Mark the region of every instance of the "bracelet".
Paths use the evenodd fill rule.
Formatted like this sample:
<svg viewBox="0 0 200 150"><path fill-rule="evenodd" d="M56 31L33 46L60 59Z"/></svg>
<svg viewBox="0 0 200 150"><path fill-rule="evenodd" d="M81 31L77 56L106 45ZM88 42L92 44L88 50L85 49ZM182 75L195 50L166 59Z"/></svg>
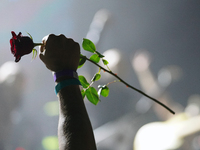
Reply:
<svg viewBox="0 0 200 150"><path fill-rule="evenodd" d="M74 78L72 79L70 79L59 82L55 87L55 92L57 96L58 93L61 89L70 85L81 85L80 81L78 79Z"/></svg>
<svg viewBox="0 0 200 150"><path fill-rule="evenodd" d="M54 79L55 83L56 82L58 78L65 76L73 77L74 78L78 79L78 75L77 72L76 72L72 70L63 70L53 73Z"/></svg>

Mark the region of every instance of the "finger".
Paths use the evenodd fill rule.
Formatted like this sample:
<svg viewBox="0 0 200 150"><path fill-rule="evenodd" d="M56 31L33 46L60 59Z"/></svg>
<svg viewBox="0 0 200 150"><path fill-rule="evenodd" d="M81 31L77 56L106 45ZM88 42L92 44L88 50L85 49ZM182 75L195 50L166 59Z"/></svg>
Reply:
<svg viewBox="0 0 200 150"><path fill-rule="evenodd" d="M47 38L48 40L49 35L48 35L44 37L43 37L42 41L43 45L42 44L39 48L40 53L43 53L45 49Z"/></svg>
<svg viewBox="0 0 200 150"><path fill-rule="evenodd" d="M44 55L42 54L39 55L39 56L41 60L46 66L49 70L54 71L51 69L53 68L48 65L48 61Z"/></svg>
<svg viewBox="0 0 200 150"><path fill-rule="evenodd" d="M40 52L43 53L47 44L48 41L48 43L52 43L52 42L55 37L55 35L53 34L48 34L50 35L45 35L47 36L43 37L42 41L43 45L40 46Z"/></svg>
<svg viewBox="0 0 200 150"><path fill-rule="evenodd" d="M46 41L42 41L42 44L44 45L40 45L39 49L39 53L44 53L46 44Z"/></svg>

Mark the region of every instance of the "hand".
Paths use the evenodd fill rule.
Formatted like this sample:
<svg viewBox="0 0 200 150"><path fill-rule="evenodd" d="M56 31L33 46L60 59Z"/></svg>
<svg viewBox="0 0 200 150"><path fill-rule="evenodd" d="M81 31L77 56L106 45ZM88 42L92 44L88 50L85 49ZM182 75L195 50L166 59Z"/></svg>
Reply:
<svg viewBox="0 0 200 150"><path fill-rule="evenodd" d="M49 70L56 72L64 69L68 69L76 71L79 63L80 53L80 48L79 44L72 39L68 38L61 34L62 35L57 36L53 34L52 34L45 36L42 40L44 44L45 45L40 47L40 52L41 52L39 56L40 58Z"/></svg>

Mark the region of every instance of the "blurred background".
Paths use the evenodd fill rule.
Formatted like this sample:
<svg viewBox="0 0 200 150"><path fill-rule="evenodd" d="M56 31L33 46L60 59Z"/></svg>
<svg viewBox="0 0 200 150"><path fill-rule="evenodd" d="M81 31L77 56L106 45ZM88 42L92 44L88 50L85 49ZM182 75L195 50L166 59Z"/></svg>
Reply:
<svg viewBox="0 0 200 150"><path fill-rule="evenodd" d="M200 41L200 1L176 0L122 0L104 0L98 1L88 0L1 0L0 7L0 16L1 20L0 29L0 118L0 150L58 150L57 134L58 108L57 98L54 92L54 81L51 73L38 58L32 61L32 55L23 56L19 63L15 63L13 55L11 54L9 41L11 37L11 31L20 32L24 35L30 33L37 44L44 36L51 33L58 34L63 34L73 39L81 44L83 38L88 38L95 43L98 51L104 54L109 62L109 68L130 84L163 102L176 112L175 116L159 105L146 98L119 82L108 85L111 93L107 98L101 97L101 101L96 107L85 99L85 103L94 129L98 150L132 150L147 150L151 149L158 150L174 149L181 150L200 150L200 90L200 73L199 69L200 63ZM78 70L79 75L84 75L89 81L99 69L87 61L84 66ZM102 71L102 80L98 81L95 86L111 82L116 79ZM89 57L89 53L82 51L83 54Z"/></svg>

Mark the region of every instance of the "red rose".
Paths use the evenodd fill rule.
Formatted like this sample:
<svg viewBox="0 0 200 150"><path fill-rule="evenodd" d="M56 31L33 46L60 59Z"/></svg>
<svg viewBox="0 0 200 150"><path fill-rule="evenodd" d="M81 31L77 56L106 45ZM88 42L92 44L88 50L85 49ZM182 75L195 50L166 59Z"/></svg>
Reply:
<svg viewBox="0 0 200 150"><path fill-rule="evenodd" d="M15 62L18 62L24 54L25 55L31 53L35 45L33 42L33 41L30 37L26 36L22 36L21 32L20 31L18 35L17 36L13 30L11 33L13 37L10 39L11 51L15 58Z"/></svg>

